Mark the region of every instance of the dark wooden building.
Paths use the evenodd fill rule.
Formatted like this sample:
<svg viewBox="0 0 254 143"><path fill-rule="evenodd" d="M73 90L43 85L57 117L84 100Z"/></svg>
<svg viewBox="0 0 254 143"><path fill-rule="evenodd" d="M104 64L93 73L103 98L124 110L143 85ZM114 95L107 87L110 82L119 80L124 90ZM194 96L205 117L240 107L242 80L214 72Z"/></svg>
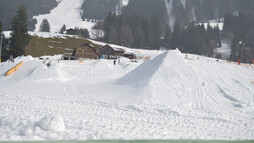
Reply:
<svg viewBox="0 0 254 143"><path fill-rule="evenodd" d="M124 52L125 52L123 49L119 48L113 48L107 44L107 45L100 47L97 51L98 54L100 58L109 59L116 59L124 56Z"/></svg>
<svg viewBox="0 0 254 143"><path fill-rule="evenodd" d="M96 47L94 47L91 45L87 43L84 44L74 49L73 56L74 56L78 59L98 59L99 57L95 48Z"/></svg>
<svg viewBox="0 0 254 143"><path fill-rule="evenodd" d="M63 55L61 59L62 60L77 60L75 56L67 55Z"/></svg>
<svg viewBox="0 0 254 143"><path fill-rule="evenodd" d="M136 59L138 57L133 53L125 52L124 55L124 57L131 59Z"/></svg>
<svg viewBox="0 0 254 143"><path fill-rule="evenodd" d="M67 31L66 34L71 35L76 35L76 30L71 28L66 30Z"/></svg>

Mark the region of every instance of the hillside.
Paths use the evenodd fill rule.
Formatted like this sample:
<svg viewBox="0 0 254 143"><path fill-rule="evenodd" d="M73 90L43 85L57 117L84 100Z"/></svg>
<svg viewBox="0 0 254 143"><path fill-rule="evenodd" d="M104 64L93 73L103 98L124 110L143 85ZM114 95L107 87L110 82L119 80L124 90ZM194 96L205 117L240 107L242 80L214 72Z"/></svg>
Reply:
<svg viewBox="0 0 254 143"><path fill-rule="evenodd" d="M2 21L4 26L4 30L9 30L10 26L10 22L18 7L23 4L27 6L28 10L29 20L29 26L30 30L33 30L36 23L32 18L37 19L37 23L35 32L38 31L43 18L47 18L52 26L52 32L59 32L60 28L65 24L66 24L68 28L81 27L90 29L93 25L93 24L85 20L89 19L104 20L110 11L118 13L122 13L124 15L129 15L133 13L149 17L154 16L160 18L160 20L168 23L172 28L176 20L181 23L186 24L190 21L194 20L200 22L207 21L213 19L219 19L224 17L228 13L249 12L253 12L254 3L253 0L222 0L224 1L218 0L186 0L138 0L140 1L132 0L102 0L98 1L90 0L77 0L73 1L63 0L12 0L12 2L5 0L0 1L0 21Z"/></svg>
<svg viewBox="0 0 254 143"><path fill-rule="evenodd" d="M36 36L32 36L32 38L29 42L27 46L25 47L25 51L26 55L30 55L34 57L38 57L46 55L51 55L51 56L59 54L65 54L69 55L72 54L75 48L85 43L88 43L93 45L96 47L98 47L98 45L94 44L88 40L86 39L73 36L69 36L65 35L65 37L41 37L34 35Z"/></svg>
<svg viewBox="0 0 254 143"><path fill-rule="evenodd" d="M13 74L6 78L3 73L16 64L5 62L0 64L0 98L0 140L80 140L103 139L206 139L239 140L254 139L253 101L254 97L254 71L253 66L240 66L222 61L217 62L215 59L192 55L181 54L178 50L168 51L149 51L141 50L140 55L147 54L152 56L151 60L145 62L141 60L133 63L123 57L115 67L112 60L85 60L84 64L77 61L56 61L61 57L57 56L50 57L52 66L48 67L37 58L27 57L18 57L15 62L24 61L24 65Z"/></svg>
<svg viewBox="0 0 254 143"><path fill-rule="evenodd" d="M82 16L83 10L81 10L81 7L84 1L85 0L71 0L73 1L67 0L61 0L57 7L52 10L51 10L49 14L44 14L33 17L35 19L38 21L35 27L35 31L38 32L40 28L40 25L43 19L47 19L49 21L51 29L51 32L55 33L56 32L60 32L61 27L65 24L67 29L72 28L78 27L79 28L86 28L90 31L91 29L94 25L94 23L86 21L82 21Z"/></svg>
<svg viewBox="0 0 254 143"><path fill-rule="evenodd" d="M30 30L34 30L35 29L34 24L36 24L36 21L35 21L31 18L36 15L41 14L49 13L51 9L52 9L58 5L56 0L10 0L1 0L0 3L0 20L3 24L3 30L10 30L10 27L11 29L10 23L17 10L21 5L25 5L27 7L28 15L28 25Z"/></svg>

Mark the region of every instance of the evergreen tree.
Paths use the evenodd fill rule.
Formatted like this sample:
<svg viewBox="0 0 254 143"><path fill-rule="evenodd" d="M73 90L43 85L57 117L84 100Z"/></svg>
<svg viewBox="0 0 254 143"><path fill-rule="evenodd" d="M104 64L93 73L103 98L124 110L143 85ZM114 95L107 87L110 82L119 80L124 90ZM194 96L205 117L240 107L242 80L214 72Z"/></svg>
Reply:
<svg viewBox="0 0 254 143"><path fill-rule="evenodd" d="M143 28L139 26L140 27L136 27L134 31L134 45L132 46L139 48L144 49L145 45L145 39L144 32Z"/></svg>
<svg viewBox="0 0 254 143"><path fill-rule="evenodd" d="M7 60L7 59L9 56L9 52L6 47L7 40L5 39L4 35L1 35L2 34L2 29L3 31L2 26L2 24L0 20L0 39L1 41L2 39L2 45L0 45L2 48L1 50L3 51L0 51L1 53L1 57L0 58L2 62ZM1 39L1 37L2 36L4 37Z"/></svg>
<svg viewBox="0 0 254 143"><path fill-rule="evenodd" d="M11 29L12 31L10 41L10 53L15 57L26 54L25 53L24 50L24 48L27 44L28 43L30 38L28 34L27 19L27 13L26 8L25 6L21 6L18 10L11 23L12 29Z"/></svg>
<svg viewBox="0 0 254 143"><path fill-rule="evenodd" d="M167 25L166 27L164 39L164 45L167 49L171 49L172 35L172 34L170 26Z"/></svg>
<svg viewBox="0 0 254 143"><path fill-rule="evenodd" d="M43 19L43 20L40 26L40 32L50 32L50 25L47 19Z"/></svg>
<svg viewBox="0 0 254 143"><path fill-rule="evenodd" d="M66 26L65 23L61 29L60 28L60 33L63 34L66 30Z"/></svg>
<svg viewBox="0 0 254 143"><path fill-rule="evenodd" d="M132 45L133 41L133 36L132 31L129 25L124 25L121 27L120 36L120 44L124 46L130 47Z"/></svg>
<svg viewBox="0 0 254 143"><path fill-rule="evenodd" d="M86 29L75 27L75 35L77 35L81 36L85 38L90 38L90 35L88 30Z"/></svg>
<svg viewBox="0 0 254 143"><path fill-rule="evenodd" d="M2 37L2 24L0 20L0 45L1 43L2 45L2 41L1 40L3 40ZM2 62L2 54L1 56L2 52L2 50L3 48L1 44L0 46L1 47L0 51L1 49L0 54L0 62Z"/></svg>
<svg viewBox="0 0 254 143"><path fill-rule="evenodd" d="M182 36L181 31L181 29L179 24L177 21L174 26L173 33L172 42L172 46L173 50L175 48L180 48L181 44L181 38L182 40L181 34Z"/></svg>
<svg viewBox="0 0 254 143"><path fill-rule="evenodd" d="M0 35L2 31L2 24L0 20Z"/></svg>
<svg viewBox="0 0 254 143"><path fill-rule="evenodd" d="M51 10L57 6L58 4L56 0L0 0L0 21L2 22L3 26L3 30L10 30L11 26L9 23L11 22L17 10L21 5L25 5L27 9L28 15L28 22L27 20L29 30L34 30L35 26L35 25L37 22L34 18L33 20L33 16L37 15L42 14L50 13L50 9Z"/></svg>

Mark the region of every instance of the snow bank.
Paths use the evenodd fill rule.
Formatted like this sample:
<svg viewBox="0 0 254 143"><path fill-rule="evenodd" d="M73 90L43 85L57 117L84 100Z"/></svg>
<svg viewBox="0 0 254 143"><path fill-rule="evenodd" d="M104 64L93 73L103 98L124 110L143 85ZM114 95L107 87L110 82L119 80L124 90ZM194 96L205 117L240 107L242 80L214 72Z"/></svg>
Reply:
<svg viewBox="0 0 254 143"><path fill-rule="evenodd" d="M189 88L191 87L190 82L187 80L189 76L197 76L195 72L191 68L186 61L179 50L167 51L153 59L144 63L140 66L135 69L122 78L115 82L116 85L129 85L140 88L141 91L143 91L143 100L150 100L154 103L162 103L166 102L169 103L173 101L173 97L175 103L185 102L190 102L191 98L185 97L186 93L188 95ZM194 86L195 85L199 84L198 81L193 81ZM177 95L183 96L176 100Z"/></svg>
<svg viewBox="0 0 254 143"><path fill-rule="evenodd" d="M33 57L29 55L30 56L20 56L14 59L15 64L16 63L20 63L19 62L23 61L23 63L24 63L34 60L34 58Z"/></svg>
<svg viewBox="0 0 254 143"><path fill-rule="evenodd" d="M49 116L45 116L38 122L38 126L42 129L46 131L55 131L60 132L65 131L65 127L63 118L62 117L58 115L59 116L51 115L47 115Z"/></svg>
<svg viewBox="0 0 254 143"><path fill-rule="evenodd" d="M50 67L49 65L49 67L45 64L40 63L38 67L34 68L26 78L28 80L34 81L49 80L53 80L62 81L70 79L71 77L68 73L63 70L62 67L64 65L60 64L62 63L52 62Z"/></svg>

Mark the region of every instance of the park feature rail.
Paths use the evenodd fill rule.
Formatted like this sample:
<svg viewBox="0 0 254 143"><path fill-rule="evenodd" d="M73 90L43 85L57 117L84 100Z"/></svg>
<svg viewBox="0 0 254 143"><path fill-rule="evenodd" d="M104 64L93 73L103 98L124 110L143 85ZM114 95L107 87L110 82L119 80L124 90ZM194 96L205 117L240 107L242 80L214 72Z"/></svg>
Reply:
<svg viewBox="0 0 254 143"><path fill-rule="evenodd" d="M5 76L8 76L14 72L22 65L23 65L23 61L21 61L21 62L6 72Z"/></svg>

